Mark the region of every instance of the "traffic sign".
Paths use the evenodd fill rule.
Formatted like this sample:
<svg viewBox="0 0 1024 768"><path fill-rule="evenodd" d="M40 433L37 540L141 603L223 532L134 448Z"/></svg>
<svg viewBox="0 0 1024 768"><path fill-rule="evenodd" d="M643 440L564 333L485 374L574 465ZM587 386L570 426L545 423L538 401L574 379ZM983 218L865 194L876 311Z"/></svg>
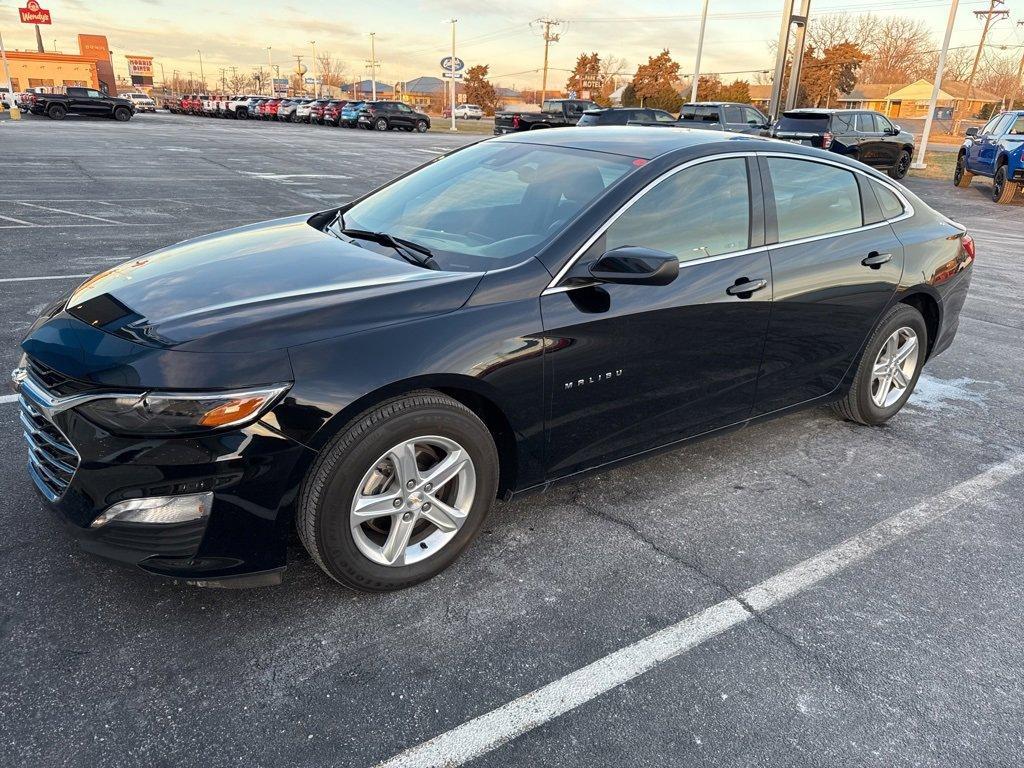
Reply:
<svg viewBox="0 0 1024 768"><path fill-rule="evenodd" d="M50 11L45 9L41 8L37 0L28 0L25 8L19 8L20 19L22 23L31 24L42 24L49 25L52 23Z"/></svg>
<svg viewBox="0 0 1024 768"><path fill-rule="evenodd" d="M449 71L446 71L441 74L445 78L450 78L461 79L464 77L462 73L458 72L453 73Z"/></svg>
<svg viewBox="0 0 1024 768"><path fill-rule="evenodd" d="M448 72L455 71L457 72L464 69L465 65L464 61L458 58L454 58L454 67L453 64L453 57L448 56L441 59L440 64L442 69Z"/></svg>

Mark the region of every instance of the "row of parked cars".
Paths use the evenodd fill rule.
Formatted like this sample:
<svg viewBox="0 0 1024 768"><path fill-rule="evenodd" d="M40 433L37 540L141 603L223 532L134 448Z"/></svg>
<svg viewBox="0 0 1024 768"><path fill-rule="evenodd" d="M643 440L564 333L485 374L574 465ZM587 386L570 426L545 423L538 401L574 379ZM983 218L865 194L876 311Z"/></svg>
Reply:
<svg viewBox="0 0 1024 768"><path fill-rule="evenodd" d="M173 113L228 118L329 125L385 131L394 129L421 132L427 131L431 124L430 117L402 102L389 100L363 101L325 98L252 96L211 97L201 94L192 94L167 102L167 108Z"/></svg>

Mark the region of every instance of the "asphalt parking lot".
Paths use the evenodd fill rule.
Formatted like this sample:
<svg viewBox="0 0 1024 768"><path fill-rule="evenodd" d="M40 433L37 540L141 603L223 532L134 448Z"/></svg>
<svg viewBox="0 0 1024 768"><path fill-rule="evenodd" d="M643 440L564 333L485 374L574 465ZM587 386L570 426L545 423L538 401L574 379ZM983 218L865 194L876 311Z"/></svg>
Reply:
<svg viewBox="0 0 1024 768"><path fill-rule="evenodd" d="M963 191L946 182L909 179L908 185L936 208L970 227L979 255L956 343L928 366L908 407L886 427L872 429L841 422L824 409L809 410L496 507L481 537L452 569L422 586L391 595L352 594L327 579L296 544L283 586L253 590L205 590L159 581L79 553L30 487L14 403L0 402L4 539L0 561L0 764L15 766L343 766L463 764L478 766L873 765L1020 765L1024 760L1024 540L1024 305L1020 296L1021 206L995 206L983 180ZM28 120L0 124L0 353L9 370L17 361L17 342L43 305L87 275L162 245L229 226L335 205L478 135L403 134L145 115L129 122Z"/></svg>

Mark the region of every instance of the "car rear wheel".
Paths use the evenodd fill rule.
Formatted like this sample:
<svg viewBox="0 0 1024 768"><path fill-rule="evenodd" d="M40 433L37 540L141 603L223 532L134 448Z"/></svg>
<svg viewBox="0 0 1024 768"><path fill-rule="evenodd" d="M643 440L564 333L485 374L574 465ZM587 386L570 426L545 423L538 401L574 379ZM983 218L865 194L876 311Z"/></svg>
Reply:
<svg viewBox="0 0 1024 768"><path fill-rule="evenodd" d="M417 132L424 133L428 130L428 126L426 120L418 120L415 127Z"/></svg>
<svg viewBox="0 0 1024 768"><path fill-rule="evenodd" d="M957 159L953 177L954 185L960 188L965 188L969 187L974 176L975 175L967 170L966 161L966 155L961 152Z"/></svg>
<svg viewBox="0 0 1024 768"><path fill-rule="evenodd" d="M1007 165L1003 164L997 168L993 181L993 190L992 195L994 202L1001 204L1006 204L1011 202L1017 191L1018 185L1008 178L1007 169Z"/></svg>
<svg viewBox="0 0 1024 768"><path fill-rule="evenodd" d="M66 116L67 112L66 108L62 105L58 104L52 104L47 111L47 115L50 119L61 120Z"/></svg>
<svg viewBox="0 0 1024 768"><path fill-rule="evenodd" d="M910 167L912 158L910 152L904 149L901 152L896 162L888 171L888 175L893 179L900 180L906 176Z"/></svg>
<svg viewBox="0 0 1024 768"><path fill-rule="evenodd" d="M928 341L926 324L920 312L907 304L897 304L885 316L872 335L861 356L851 388L843 399L833 404L834 411L844 419L867 425L878 425L886 422L901 410L913 391L925 362Z"/></svg>
<svg viewBox="0 0 1024 768"><path fill-rule="evenodd" d="M366 591L387 591L407 587L432 577L449 566L478 532L497 492L498 455L487 427L467 407L436 391L422 390L390 400L356 418L324 449L303 483L295 520L301 540L319 566L331 577L345 586Z"/></svg>
<svg viewBox="0 0 1024 768"><path fill-rule="evenodd" d="M114 110L113 116L115 120L121 122L125 122L131 119L131 114L130 110L124 107L119 107Z"/></svg>

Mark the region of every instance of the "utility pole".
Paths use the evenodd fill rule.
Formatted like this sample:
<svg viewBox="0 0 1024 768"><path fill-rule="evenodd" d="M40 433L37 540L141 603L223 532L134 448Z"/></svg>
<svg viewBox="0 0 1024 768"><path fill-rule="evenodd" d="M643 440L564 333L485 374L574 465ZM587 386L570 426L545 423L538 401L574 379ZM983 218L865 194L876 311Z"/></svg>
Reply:
<svg viewBox="0 0 1024 768"><path fill-rule="evenodd" d="M1018 69L1016 81L1016 89L1011 98L1008 109L1013 110L1017 94L1024 95L1024 54L1022 54L1021 61ZM1024 27L1024 20L1016 22L1018 26Z"/></svg>
<svg viewBox="0 0 1024 768"><path fill-rule="evenodd" d="M959 0L952 0L942 47L939 54L936 73L923 132L922 140L919 146L917 159L910 167L917 169L926 169L925 155L935 112L949 46L956 16Z"/></svg>
<svg viewBox="0 0 1024 768"><path fill-rule="evenodd" d="M227 89L226 78L226 68L220 68L221 78L222 93L226 93Z"/></svg>
<svg viewBox="0 0 1024 768"><path fill-rule="evenodd" d="M370 68L371 90L372 100L377 100L377 95L376 87L377 79L376 68L378 63L375 54L375 32L370 32L370 60L369 62Z"/></svg>
<svg viewBox="0 0 1024 768"><path fill-rule="evenodd" d="M788 92L785 106L786 110L796 108L799 95L799 90L805 46L806 32L809 16L810 0L801 0L801 10L799 16L791 16L791 20L797 27L794 43L794 52L791 67Z"/></svg>
<svg viewBox="0 0 1024 768"><path fill-rule="evenodd" d="M701 18L697 46L696 59L692 81L690 101L696 103L698 96L698 87L701 65L702 52L708 9L708 0L703 0Z"/></svg>
<svg viewBox="0 0 1024 768"><path fill-rule="evenodd" d="M450 131L454 132L457 131L455 114L456 100L456 59L455 52L456 28L457 18L452 18L448 20L451 25L451 46L450 69L450 116L451 122Z"/></svg>
<svg viewBox="0 0 1024 768"><path fill-rule="evenodd" d="M38 24L34 24L37 43L37 51L40 53L45 53L45 49L42 40L40 27Z"/></svg>
<svg viewBox="0 0 1024 768"><path fill-rule="evenodd" d="M549 47L551 43L558 42L560 38L560 34L551 32L551 28L560 26L563 22L545 17L534 21L543 28L542 36L545 42L541 97L540 102L542 107L546 97L548 70L549 54Z"/></svg>
<svg viewBox="0 0 1024 768"><path fill-rule="evenodd" d="M272 46L267 46L268 56L268 80L270 74L273 70L272 55ZM272 83L268 91L268 95L271 96L273 95L273 88Z"/></svg>
<svg viewBox="0 0 1024 768"><path fill-rule="evenodd" d="M984 11L973 11L976 17L985 19L977 51L968 81L965 102L969 104L973 95L973 85L987 36L993 19L1000 19L1009 17L1009 10L997 10L997 6L1004 5L1004 0L990 0L989 8ZM954 123L954 135L958 132L959 123L963 120L961 116L956 116Z"/></svg>

